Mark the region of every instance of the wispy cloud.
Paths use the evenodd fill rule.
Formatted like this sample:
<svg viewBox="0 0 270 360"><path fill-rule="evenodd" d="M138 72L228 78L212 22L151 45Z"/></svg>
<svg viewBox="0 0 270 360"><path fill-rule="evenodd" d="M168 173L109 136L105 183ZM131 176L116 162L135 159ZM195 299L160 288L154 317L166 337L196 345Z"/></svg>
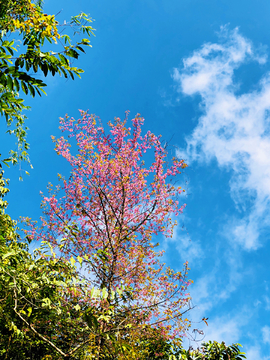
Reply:
<svg viewBox="0 0 270 360"><path fill-rule="evenodd" d="M267 216L270 202L270 73L265 74L258 85L256 90L238 95L239 84L235 82L234 72L243 64L252 61L263 64L267 61L266 57L260 50L256 50L250 41L240 34L237 28L230 32L226 27L221 29L219 43L208 43L184 60L182 68L174 69L173 78L178 85L179 92L189 96L199 94L201 98L201 108L203 112L192 134L186 139L187 145L185 149L179 151L178 155L185 158L188 162L197 161L203 163L208 163L213 160L217 161L219 167L228 169L232 171L230 186L231 194L237 209L245 214L241 219L235 218L231 219L226 230L227 236L234 242L238 243L247 250L257 249L260 245L259 237L262 229L270 225L270 217Z"/></svg>
<svg viewBox="0 0 270 360"><path fill-rule="evenodd" d="M179 224L174 228L174 232L172 238L166 238L164 237L162 245L164 250L170 255L173 248L177 251L182 262L186 262L193 263L196 259L197 261L205 256L202 250L201 244L199 240L191 239L187 232L185 227ZM186 219L182 213L181 215L181 220L183 223L183 219Z"/></svg>
<svg viewBox="0 0 270 360"><path fill-rule="evenodd" d="M259 344L255 344L257 345L251 347L246 350L246 359L249 360L253 360L257 359L262 360L269 360L270 358L269 356L264 356L261 354L262 352Z"/></svg>
<svg viewBox="0 0 270 360"><path fill-rule="evenodd" d="M262 329L263 341L265 343L269 343L270 345L270 327L268 326L264 326Z"/></svg>
<svg viewBox="0 0 270 360"><path fill-rule="evenodd" d="M243 327L246 323L248 321L248 317L240 313L231 317L229 313L227 316L215 317L211 322L210 327L208 331L204 340L206 341L210 340L214 340L220 342L224 341L228 345L237 342L240 336Z"/></svg>
<svg viewBox="0 0 270 360"><path fill-rule="evenodd" d="M237 288L241 282L243 274L241 274L242 270L241 261L236 262L232 260L233 256L228 253L228 260L220 262L217 260L213 263L213 267L212 271L206 273L195 281L191 288L191 293L192 297L196 303L197 309L193 319L196 320L208 315L213 309L219 306L226 301Z"/></svg>
<svg viewBox="0 0 270 360"><path fill-rule="evenodd" d="M192 331L188 337L191 342L190 344L194 347L202 341L214 340L220 342L224 341L227 345L238 342L252 316L252 309L247 306L242 307L241 309L236 307L229 310L223 316L221 311L216 311L218 307L222 302L224 306L223 298L224 294L218 294L221 289L220 285L215 285L214 280L218 278L212 274L208 276L203 277L198 281L194 290L192 293L193 298L196 299L197 307L191 312ZM208 326L205 325L203 321L200 321L204 316L209 317ZM231 294L232 289L228 289L226 291L228 298ZM203 330L203 334L197 333L197 329ZM195 338L195 343L191 340Z"/></svg>
<svg viewBox="0 0 270 360"><path fill-rule="evenodd" d="M269 311L270 309L270 298L268 296L264 296L265 304L265 310Z"/></svg>

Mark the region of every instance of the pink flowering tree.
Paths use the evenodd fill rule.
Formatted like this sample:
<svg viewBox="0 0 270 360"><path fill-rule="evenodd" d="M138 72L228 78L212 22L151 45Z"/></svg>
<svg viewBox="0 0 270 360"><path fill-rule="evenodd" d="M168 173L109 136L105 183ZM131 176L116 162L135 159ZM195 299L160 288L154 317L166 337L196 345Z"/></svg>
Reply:
<svg viewBox="0 0 270 360"><path fill-rule="evenodd" d="M187 279L187 264L184 264L182 272L176 272L162 262L163 251L157 251L156 235L161 234L171 238L176 223L172 220L182 212L185 206L179 203L179 197L183 190L175 185L177 177L186 166L183 160L173 159L169 162L166 151L162 145L159 138L149 131L143 135L142 131L143 119L139 114L133 119L131 127L127 127L127 117L123 122L118 118L113 122L109 122L109 133L105 134L105 129L96 117L81 111L81 117L77 121L67 116L61 120L61 130L66 133L71 140L62 137L57 140L53 138L56 152L67 160L71 167L71 174L68 181L60 176L61 185L54 191L51 185L49 196L43 198L44 217L39 228L29 221L28 236L33 239L46 241L53 247L59 256L77 266L81 280L67 296L72 297L75 291L78 306L84 314L84 320L96 338L95 343L99 350L103 347L109 348L112 341L111 334L134 347L139 345L139 339L147 337L150 330L166 340L181 336L185 333L189 323L184 314L189 310L189 295L186 291L190 283ZM85 314L96 314L95 321L89 320ZM71 147L77 147L77 154L72 154Z"/></svg>

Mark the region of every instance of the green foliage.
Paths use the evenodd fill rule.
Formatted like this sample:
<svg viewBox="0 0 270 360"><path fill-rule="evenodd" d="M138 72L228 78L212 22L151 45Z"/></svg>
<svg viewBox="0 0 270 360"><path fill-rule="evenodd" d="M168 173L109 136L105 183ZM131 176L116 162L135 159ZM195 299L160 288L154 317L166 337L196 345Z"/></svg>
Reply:
<svg viewBox="0 0 270 360"><path fill-rule="evenodd" d="M8 203L2 199L9 191L7 187L8 181L3 177L4 173L0 165L0 301L0 358L12 360L41 359L48 355L52 359L60 359L67 353L74 354L73 359L80 359L85 349L79 346L89 340L89 332L85 335L86 326L75 295L69 292L74 286L77 279L77 274L74 268L68 263L56 258L55 253L48 254L48 248L45 243L31 255L27 243L32 241L28 237L25 242L20 239L16 223L5 212Z"/></svg>
<svg viewBox="0 0 270 360"><path fill-rule="evenodd" d="M227 347L224 342L220 343L216 341L204 343L198 349L194 349L191 347L187 350L184 349L182 345L182 339L174 339L170 341L164 339L157 329L148 328L146 333L141 335L136 344L136 359L151 360L242 360L246 358L245 353L240 350L241 344L233 344Z"/></svg>
<svg viewBox="0 0 270 360"><path fill-rule="evenodd" d="M45 93L46 82L37 78L41 73L45 77L49 74L53 76L58 75L73 79L75 75L79 77L83 70L72 65L72 60L79 58L80 54L85 52L84 47L91 46L89 39L94 30L90 24L92 20L85 12L71 18L70 22L65 24L66 28L72 29L73 34L83 35L80 41L73 43L69 34L59 34L59 25L54 16L45 14L42 8L42 1L34 3L29 0L12 1L0 0L0 114L4 117L9 128L8 133L16 135L18 146L16 150L11 150L10 154L13 164L19 161L29 161L28 151L29 145L26 140L27 127L25 123L27 118L23 112L30 107L25 105L20 93L34 97ZM16 32L20 35L22 46L15 45L14 40L7 40ZM61 48L56 47L56 51L43 51L46 43L57 45L59 41Z"/></svg>
<svg viewBox="0 0 270 360"><path fill-rule="evenodd" d="M201 349L193 350L194 349L185 350L178 347L177 349L173 349L173 353L168 357L168 360L226 360L241 360L246 358L245 353L240 350L241 344L233 344L227 347L224 342L220 343L216 341L210 341L206 343L202 343Z"/></svg>
<svg viewBox="0 0 270 360"><path fill-rule="evenodd" d="M40 359L49 354L54 359L61 358L67 354L74 354L74 359L78 358L76 352L81 353L80 345L89 341L89 330L83 319L83 315L77 302L76 296L66 296L76 278L76 272L72 266L56 258L54 254L48 255L44 246L31 255L25 242L21 242L14 228L14 224L8 216L1 214L0 221L1 226L0 243L0 344L6 344L0 350L0 358L15 359Z"/></svg>

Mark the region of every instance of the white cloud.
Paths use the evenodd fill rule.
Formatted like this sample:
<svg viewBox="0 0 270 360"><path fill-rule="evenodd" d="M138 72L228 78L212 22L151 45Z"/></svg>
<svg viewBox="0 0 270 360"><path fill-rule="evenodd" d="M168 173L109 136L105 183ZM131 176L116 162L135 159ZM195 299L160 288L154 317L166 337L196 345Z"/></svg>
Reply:
<svg viewBox="0 0 270 360"><path fill-rule="evenodd" d="M241 313L231 318L229 316L217 317L209 322L209 328L206 329L206 335L204 341L213 340L220 342L224 341L228 345L238 342L240 337L241 331L246 322L246 318Z"/></svg>
<svg viewBox="0 0 270 360"><path fill-rule="evenodd" d="M170 260L169 259L171 251L176 251L179 255L181 264L187 261L190 263L192 263L196 260L202 259L205 255L204 251L202 249L200 240L196 239L192 239L189 235L185 226L190 220L184 213L177 218L172 215L172 222L177 221L177 225L174 227L173 236L170 238L163 237L162 247L165 252L164 259ZM181 186L186 189L186 186Z"/></svg>
<svg viewBox="0 0 270 360"><path fill-rule="evenodd" d="M197 241L192 241L188 235L183 235L185 236L180 236L179 241L176 247L176 248L181 256L182 260L190 262L192 262L196 259L202 258L203 256L203 252L200 243Z"/></svg>
<svg viewBox="0 0 270 360"><path fill-rule="evenodd" d="M202 250L200 242L197 240L191 240L190 236L186 233L186 229L184 228L182 232L181 229L180 225L177 225L174 229L173 237L171 238L166 238L165 241L164 245L165 249L169 247L174 243L175 247L178 252L180 256L182 261L185 262L185 261L192 262L196 259L203 258L204 254Z"/></svg>
<svg viewBox="0 0 270 360"><path fill-rule="evenodd" d="M256 360L254 359L263 360L267 360L270 358L268 357L264 357L261 355L261 351L260 346L256 345L258 346L253 346L249 348L246 352L246 359L249 360Z"/></svg>
<svg viewBox="0 0 270 360"><path fill-rule="evenodd" d="M270 298L268 296L264 296L265 304L265 310L269 311L270 309Z"/></svg>
<svg viewBox="0 0 270 360"><path fill-rule="evenodd" d="M252 312L250 308L246 307L242 308L239 312L237 309L231 309L231 311L227 311L225 315L219 315L213 316L207 314L212 306L217 303L217 298L213 301L205 302L199 305L199 307L192 310L192 319L197 316L197 322L192 322L192 328L196 330L190 333L188 337L189 341L189 345L194 347L202 342L210 341L208 340L221 342L224 341L228 346L234 343L238 343L245 327L246 327L250 320ZM208 322L208 327L203 321L199 321L205 316L210 318L206 321ZM203 291L205 296L209 291L209 295L212 291L209 289L204 288ZM186 341L185 346L188 345ZM199 332L196 331L198 328ZM203 330L203 333L200 331Z"/></svg>
<svg viewBox="0 0 270 360"><path fill-rule="evenodd" d="M270 356L267 354L262 355L262 351L263 352L259 344L257 344L247 349L242 350L246 353L246 359L249 360L269 360L270 358Z"/></svg>
<svg viewBox="0 0 270 360"><path fill-rule="evenodd" d="M257 215L255 210L253 209L250 214L246 216L242 219L232 218L224 228L224 232L231 241L235 241L239 244L243 246L245 249L250 250L258 248L260 246L259 241L259 218Z"/></svg>
<svg viewBox="0 0 270 360"><path fill-rule="evenodd" d="M194 299L195 308L191 313L191 320L196 323L204 317L211 317L212 311L219 310L221 306L225 306L226 302L237 288L242 280L243 275L243 271L241 263L241 260L228 252L228 256L225 262L221 262L217 259L212 262L212 270L199 277L190 287L191 298ZM212 317L209 323L212 323Z"/></svg>
<svg viewBox="0 0 270 360"><path fill-rule="evenodd" d="M270 345L270 327L266 325L266 327L265 325L262 329L263 341L265 343L269 343Z"/></svg>
<svg viewBox="0 0 270 360"><path fill-rule="evenodd" d="M201 107L203 114L199 119L198 124L191 135L187 139L187 148L179 151L178 155L185 158L188 162L195 161L207 163L215 159L220 167L232 170L232 175L230 183L231 195L239 211L244 211L246 215L241 220L233 218L226 230L227 237L249 250L255 250L260 246L259 237L261 230L265 227L270 225L270 218L267 214L270 202L270 74L266 74L260 82L257 89L237 96L239 84L235 83L234 72L243 64L253 61L263 65L266 61L266 55L260 55L251 42L240 34L237 28L230 32L226 28L222 28L219 43L208 43L184 60L182 69L174 69L173 78L177 83L179 92L191 96L197 94L201 95Z"/></svg>

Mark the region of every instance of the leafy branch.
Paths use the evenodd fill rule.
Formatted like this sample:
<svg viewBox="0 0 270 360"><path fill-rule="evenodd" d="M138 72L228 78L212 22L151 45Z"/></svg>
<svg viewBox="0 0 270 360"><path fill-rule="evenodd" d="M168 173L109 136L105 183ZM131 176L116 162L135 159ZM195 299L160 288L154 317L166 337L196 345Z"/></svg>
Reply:
<svg viewBox="0 0 270 360"><path fill-rule="evenodd" d="M23 111L31 108L24 104L24 99L20 96L21 92L32 97L47 93L43 90L46 86L45 81L38 78L38 76L58 75L74 80L75 76L79 77L84 71L80 68L72 66L71 62L78 59L81 54L85 52L85 47L91 47L89 37L94 34L91 17L84 13L72 17L70 23L59 24L54 15L45 14L42 7L42 1L34 2L27 0L22 0L14 2L10 0L8 2L0 0L0 113L5 119L7 126L13 128L8 130L8 134L14 134L17 140L17 149L10 150L10 158L13 164L24 161L30 163L28 151L31 145L26 141L28 129L26 125L27 118ZM74 43L68 34L61 34L63 28L73 29L73 35L84 35L82 39ZM42 51L46 42L57 45L58 41L63 49L55 51ZM14 46L14 40L9 41L8 37L16 31L21 38L22 46ZM15 55L20 49L21 55Z"/></svg>

